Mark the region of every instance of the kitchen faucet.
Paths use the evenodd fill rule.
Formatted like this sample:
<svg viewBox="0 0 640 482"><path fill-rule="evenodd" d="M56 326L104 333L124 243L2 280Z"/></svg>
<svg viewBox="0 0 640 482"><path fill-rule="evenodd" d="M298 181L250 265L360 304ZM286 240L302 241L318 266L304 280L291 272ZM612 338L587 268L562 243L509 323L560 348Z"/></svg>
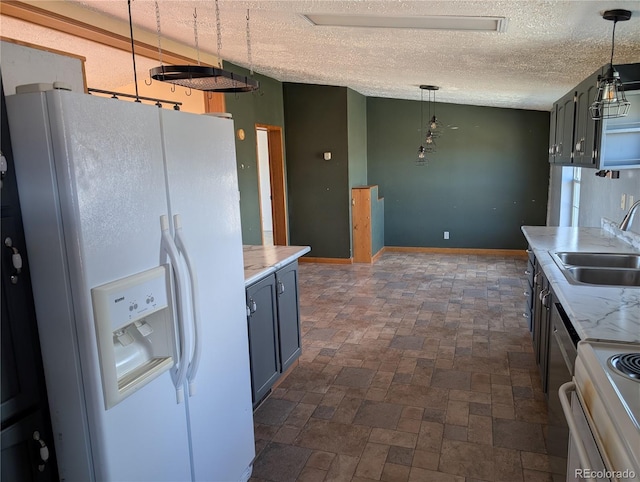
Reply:
<svg viewBox="0 0 640 482"><path fill-rule="evenodd" d="M640 205L640 199L639 199L632 205L620 224L619 228L623 231L627 231L634 217L635 212L638 208Z"/></svg>

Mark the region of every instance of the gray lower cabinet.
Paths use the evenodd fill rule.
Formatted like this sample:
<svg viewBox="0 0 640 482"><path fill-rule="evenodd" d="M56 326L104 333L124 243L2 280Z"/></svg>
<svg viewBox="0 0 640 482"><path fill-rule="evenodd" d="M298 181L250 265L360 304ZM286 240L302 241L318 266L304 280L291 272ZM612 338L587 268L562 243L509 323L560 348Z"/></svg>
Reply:
<svg viewBox="0 0 640 482"><path fill-rule="evenodd" d="M548 281L538 263L536 263L536 273L534 283L535 295L533 309L533 324L532 329L533 347L541 377L543 391L547 394L548 362L548 350L550 315L550 309L552 298L551 286Z"/></svg>
<svg viewBox="0 0 640 482"><path fill-rule="evenodd" d="M268 392L279 376L280 370L276 297L276 287L275 276L272 274L267 277L248 287L246 291L248 322L249 344L251 371L252 393L254 405L260 401Z"/></svg>
<svg viewBox="0 0 640 482"><path fill-rule="evenodd" d="M298 269L297 261L289 264L248 287L246 291L251 371L252 391L254 407L268 394L272 386L300 355L301 351L300 325L298 293Z"/></svg>
<svg viewBox="0 0 640 482"><path fill-rule="evenodd" d="M298 286L298 268L297 261L282 268L276 272L278 318L279 338L280 359L281 371L286 371L291 365L301 354L300 320L299 311Z"/></svg>

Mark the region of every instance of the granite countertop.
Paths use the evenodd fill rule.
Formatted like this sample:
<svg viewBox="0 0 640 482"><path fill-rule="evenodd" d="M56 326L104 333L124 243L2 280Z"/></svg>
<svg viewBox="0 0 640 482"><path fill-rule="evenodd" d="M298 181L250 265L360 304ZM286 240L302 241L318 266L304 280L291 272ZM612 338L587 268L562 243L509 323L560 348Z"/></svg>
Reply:
<svg viewBox="0 0 640 482"><path fill-rule="evenodd" d="M263 246L243 245L244 261L245 286L248 286L265 277L282 267L296 260L310 250L310 246Z"/></svg>
<svg viewBox="0 0 640 482"><path fill-rule="evenodd" d="M523 226L522 230L554 291L581 339L592 339L633 342L640 343L640 287L620 287L596 286L571 284L548 252L569 251L596 252L640 252L640 250L609 231L601 228L586 228Z"/></svg>

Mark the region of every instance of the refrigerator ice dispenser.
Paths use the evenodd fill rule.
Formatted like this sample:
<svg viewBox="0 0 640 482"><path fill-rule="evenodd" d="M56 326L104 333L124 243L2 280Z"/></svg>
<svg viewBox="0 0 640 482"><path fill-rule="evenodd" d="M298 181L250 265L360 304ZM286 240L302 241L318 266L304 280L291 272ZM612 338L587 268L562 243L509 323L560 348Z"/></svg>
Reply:
<svg viewBox="0 0 640 482"><path fill-rule="evenodd" d="M170 287L166 267L160 266L137 274L96 287L91 290L99 353L105 408L109 409L172 367L174 363L174 351L175 341L171 307L168 300Z"/></svg>

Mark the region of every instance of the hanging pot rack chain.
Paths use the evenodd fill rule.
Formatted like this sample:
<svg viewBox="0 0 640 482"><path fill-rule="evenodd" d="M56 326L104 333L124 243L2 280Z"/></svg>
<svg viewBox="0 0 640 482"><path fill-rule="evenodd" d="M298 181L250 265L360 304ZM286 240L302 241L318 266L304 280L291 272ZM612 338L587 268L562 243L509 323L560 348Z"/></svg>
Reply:
<svg viewBox="0 0 640 482"><path fill-rule="evenodd" d="M199 45L198 36L197 15L197 8L194 8L194 12L193 16L194 20L194 42L196 50L197 60L197 64L199 67L201 63L200 60L200 56Z"/></svg>
<svg viewBox="0 0 640 482"><path fill-rule="evenodd" d="M247 52L250 74L252 77L254 74L253 70L252 53L251 47L250 24L250 16L249 9L247 9L246 20L246 34L247 48Z"/></svg>
<svg viewBox="0 0 640 482"><path fill-rule="evenodd" d="M156 0L155 3L155 9L156 21L158 41L158 59L161 66L163 65L162 57L161 34L160 11L158 1Z"/></svg>
<svg viewBox="0 0 640 482"><path fill-rule="evenodd" d="M217 50L218 67L222 69L222 60L221 53L222 47L221 30L220 13L218 0L215 0L215 6L216 28Z"/></svg>

